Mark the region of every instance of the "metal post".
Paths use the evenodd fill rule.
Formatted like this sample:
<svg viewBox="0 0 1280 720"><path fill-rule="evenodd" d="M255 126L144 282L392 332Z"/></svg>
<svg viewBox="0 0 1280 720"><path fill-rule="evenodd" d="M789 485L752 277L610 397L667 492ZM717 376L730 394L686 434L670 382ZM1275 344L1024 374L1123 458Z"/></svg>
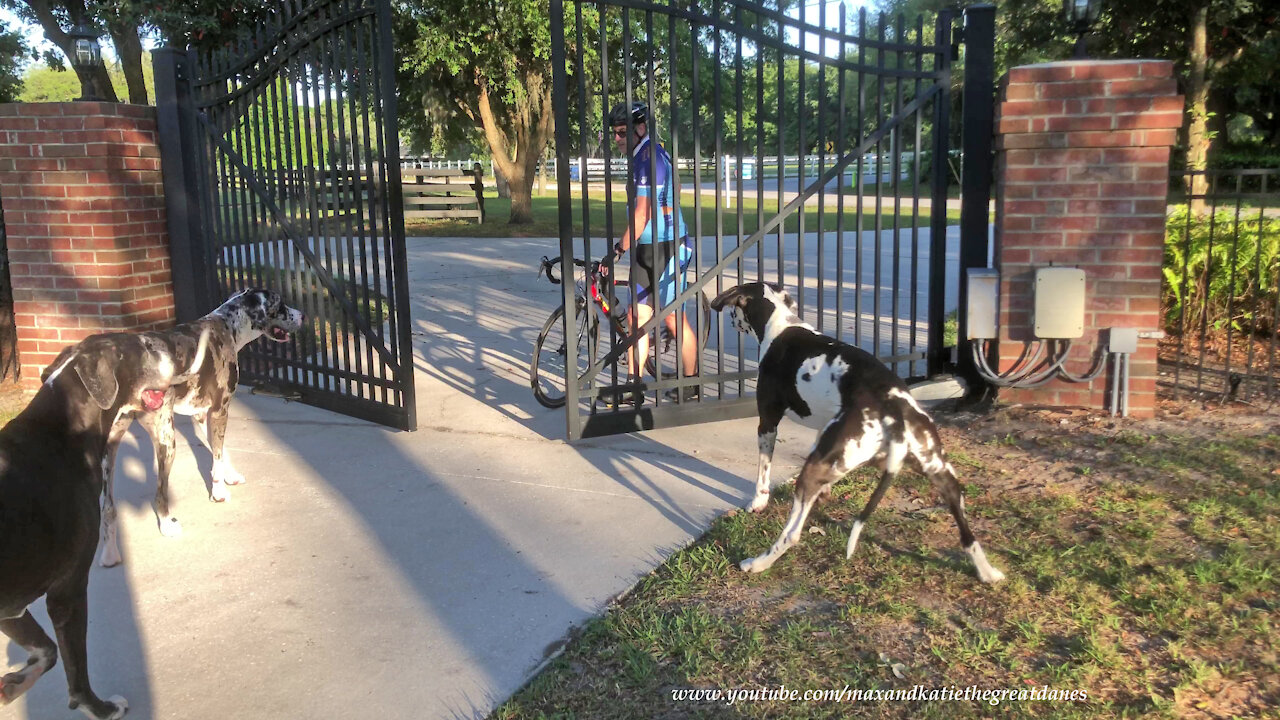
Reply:
<svg viewBox="0 0 1280 720"><path fill-rule="evenodd" d="M211 301L201 290L208 287L210 283L203 273L206 263L195 260L196 249L206 247L199 194L195 191L198 167L195 153L199 152L190 79L189 58L186 51L166 46L153 52L153 65L155 82L158 144L160 148L176 316L179 322L194 320L206 312Z"/></svg>
<svg viewBox="0 0 1280 720"><path fill-rule="evenodd" d="M951 94L950 90L951 60L950 52L952 17L950 10L941 10L936 22L935 43L939 48L934 60L941 91L934 101L934 115L931 190L931 222L930 227L929 276L932 280L929 292L927 354L927 375L934 376L943 372L947 359L944 354L944 331L946 302L945 283L937 280L946 277L947 189L949 182L948 164L950 143ZM862 182L859 169L859 188Z"/></svg>
<svg viewBox="0 0 1280 720"><path fill-rule="evenodd" d="M566 365L566 418L568 439L575 440L582 436L582 425L579 416L579 390L577 372L580 367L578 330L574 299L575 287L573 274L572 199L568 191L558 191L558 217L563 274L564 335L567 344ZM569 134L566 59L563 22L563 0L550 0L553 82L553 105L557 166L557 188L568 189L570 182L568 175L569 157Z"/></svg>
<svg viewBox="0 0 1280 720"><path fill-rule="evenodd" d="M963 107L962 171L958 324L958 374L968 382L970 397L977 398L984 396L988 389L977 370L972 357L971 343L967 338L966 306L967 290L964 280L969 268L987 267L989 242L989 210L993 174L994 74L994 31L995 5L973 5L964 10L965 69Z"/></svg>
<svg viewBox="0 0 1280 720"><path fill-rule="evenodd" d="M384 0L378 3L377 34L380 40L377 60L381 69L383 116L382 120L384 163L386 182L380 190L385 193L388 229L387 237L390 241L393 263L390 274L394 282L394 298L396 305L396 327L393 331L398 335L399 367L395 378L399 385L403 407L403 429L409 431L417 430L414 372L414 356L407 267L407 253L405 236L398 125L398 110L394 68L397 62L393 54L391 4Z"/></svg>

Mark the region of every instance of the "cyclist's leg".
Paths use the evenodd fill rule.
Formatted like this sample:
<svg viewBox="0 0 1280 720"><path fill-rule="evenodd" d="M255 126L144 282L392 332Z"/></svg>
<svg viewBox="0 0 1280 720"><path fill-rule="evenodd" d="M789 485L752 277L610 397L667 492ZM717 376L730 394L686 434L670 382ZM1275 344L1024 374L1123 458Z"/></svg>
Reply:
<svg viewBox="0 0 1280 720"><path fill-rule="evenodd" d="M633 295L631 306L628 310L628 318L632 331L647 321L654 315L649 303L652 282L651 268L636 259L642 248L637 247L633 256L633 263L631 272ZM638 378L643 375L643 365L649 349L649 333L644 333L630 349L628 355L628 366L631 377Z"/></svg>
<svg viewBox="0 0 1280 720"><path fill-rule="evenodd" d="M687 286L685 272L692 258L692 249L690 241L686 238L681 242L675 244L672 257L668 259L659 282L659 298L661 306L670 305ZM697 345L697 339L689 321L688 312L682 314L681 362L684 375L689 376L698 374L699 349ZM676 318L677 314L673 312L664 319L667 328L674 338L677 332ZM695 301L695 309L699 305Z"/></svg>

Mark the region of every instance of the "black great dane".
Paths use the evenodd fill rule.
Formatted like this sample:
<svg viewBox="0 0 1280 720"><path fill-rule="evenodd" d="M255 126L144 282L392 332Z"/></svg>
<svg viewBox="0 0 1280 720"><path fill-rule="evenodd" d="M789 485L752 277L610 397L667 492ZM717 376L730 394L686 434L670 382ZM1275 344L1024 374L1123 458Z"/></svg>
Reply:
<svg viewBox="0 0 1280 720"><path fill-rule="evenodd" d="M112 428L121 417L135 411L157 411L162 405L172 383L184 380L199 362L207 339L197 341L184 375L176 375L173 355L133 334L116 333L93 336L64 351L45 373L44 383L26 408L0 431L0 630L30 654L23 669L0 676L0 706L9 703L24 693L63 656L71 706L98 720L123 717L128 705L122 697L101 700L90 687L87 665L88 579L97 545L100 517L99 499L110 464L108 445ZM58 643L48 637L27 608L43 595Z"/></svg>

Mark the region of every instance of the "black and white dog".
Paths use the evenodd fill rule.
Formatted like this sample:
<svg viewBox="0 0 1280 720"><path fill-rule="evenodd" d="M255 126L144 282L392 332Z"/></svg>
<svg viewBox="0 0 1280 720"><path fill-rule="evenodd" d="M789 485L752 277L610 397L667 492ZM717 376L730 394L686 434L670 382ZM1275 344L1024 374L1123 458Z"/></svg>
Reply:
<svg viewBox="0 0 1280 720"><path fill-rule="evenodd" d="M927 477L947 504L959 528L961 543L984 583L1003 581L1004 574L990 565L966 521L962 491L951 464L946 460L935 424L910 394L904 382L868 353L819 333L798 318L794 302L783 289L757 281L727 290L712 301L713 310L727 310L736 329L756 336L760 342L757 390L759 465L756 493L749 509L759 512L769 502L769 471L779 424L785 413L821 429L797 479L793 505L782 535L765 554L740 562L742 570L762 573L799 540L807 517L816 500L848 472L869 462L882 468L882 477L858 518L853 522L847 546L847 558L853 555L861 531L897 472L910 458Z"/></svg>
<svg viewBox="0 0 1280 720"><path fill-rule="evenodd" d="M162 406L171 384L187 376L176 375L173 356L126 333L95 335L66 350L45 373L44 383L26 408L0 431L0 630L30 654L23 669L0 676L0 706L21 696L56 663L60 647L69 687L70 706L97 720L123 717L128 705L122 697L101 700L90 688L87 666L86 634L88 614L87 591L90 569L97 546L100 513L99 500L105 475L109 472L108 447L111 430L120 417L135 411L154 412ZM55 629L57 645L46 635L27 608L43 595ZM201 359L198 349L190 360Z"/></svg>
<svg viewBox="0 0 1280 720"><path fill-rule="evenodd" d="M238 383L238 351L263 335L276 342L285 342L303 326L303 313L284 304L278 293L263 289L249 289L237 293L205 317L169 330L140 333L143 340L170 354L180 367L196 354L199 337L207 336L208 350L198 368L188 381L176 384L165 396L162 405L138 413L138 419L151 436L155 447L157 476L156 509L162 533L173 538L181 534L181 526L173 514L168 495L168 481L176 446L174 413L192 416L197 436L213 454L210 497L219 503L229 498L227 486L244 483L244 477L234 469L224 446L230 404ZM104 489L102 566L112 566L121 562L111 476L119 443L132 421L132 415L125 415L112 427Z"/></svg>

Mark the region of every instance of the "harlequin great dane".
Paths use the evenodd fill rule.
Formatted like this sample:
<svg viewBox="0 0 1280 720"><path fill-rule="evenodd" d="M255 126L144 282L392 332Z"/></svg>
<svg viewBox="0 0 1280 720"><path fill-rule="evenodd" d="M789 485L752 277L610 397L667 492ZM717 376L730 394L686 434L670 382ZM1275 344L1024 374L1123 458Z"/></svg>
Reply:
<svg viewBox="0 0 1280 720"><path fill-rule="evenodd" d="M100 518L99 498L112 461L107 450L112 429L121 417L134 411L155 412L162 406L171 384L187 376L175 376L175 359L160 346L128 333L95 335L64 351L45 372L44 382L27 407L0 431L0 630L30 654L23 668L0 677L0 706L14 701L56 664L60 649L65 667L71 706L98 720L120 718L127 710L127 702L119 696L103 701L91 689L88 677L86 638L88 615L87 585L97 543ZM41 596L46 597L46 606L57 637L56 646L27 609ZM203 359L199 349L189 358L188 373Z"/></svg>
<svg viewBox="0 0 1280 720"><path fill-rule="evenodd" d="M227 486L244 483L244 477L234 469L224 445L229 407L239 380L237 353L249 343L263 336L275 342L287 342L291 334L299 330L304 318L301 312L286 305L278 294L269 290L253 288L234 294L218 308L199 320L179 325L170 330L141 333L142 337L166 348L180 365L196 352L198 338L207 333L209 350L196 373L188 381L176 385L167 393L161 407L138 414L138 419L154 441L157 475L156 510L161 532L170 537L181 535L181 526L173 514L168 495L168 479L175 451L174 413L192 416L197 436L213 454L210 496L216 503L230 499ZM102 566L113 566L121 561L117 532L111 473L119 443L131 422L132 417L122 417L112 429L108 451L110 463L104 486L103 537Z"/></svg>
<svg viewBox="0 0 1280 720"><path fill-rule="evenodd" d="M821 429L797 479L792 509L781 536L765 554L740 562L743 571L763 572L800 539L805 521L816 500L847 472L871 462L882 468L882 477L860 515L853 523L847 546L847 557L851 557L866 522L904 462L913 461L947 503L958 526L962 545L984 583L994 583L1004 579L1003 573L990 565L965 518L963 494L951 464L946 460L936 426L910 394L904 382L871 355L855 347L820 334L799 319L794 302L782 288L758 282L731 288L714 299L711 307L719 312L727 308L733 324L740 332L754 334L760 343L757 386L759 465L756 493L749 509L759 512L769 502L769 471L779 423L786 413Z"/></svg>

